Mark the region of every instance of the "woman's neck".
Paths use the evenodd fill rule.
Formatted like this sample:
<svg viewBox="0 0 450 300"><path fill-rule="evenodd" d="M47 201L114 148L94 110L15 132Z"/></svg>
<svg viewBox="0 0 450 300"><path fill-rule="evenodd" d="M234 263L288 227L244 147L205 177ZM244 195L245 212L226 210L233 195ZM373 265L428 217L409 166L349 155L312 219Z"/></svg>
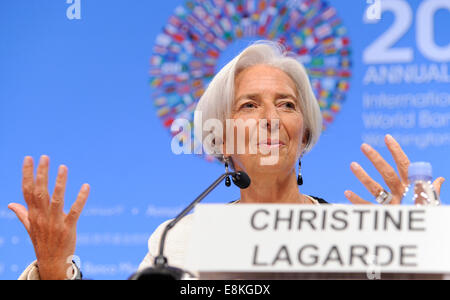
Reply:
<svg viewBox="0 0 450 300"><path fill-rule="evenodd" d="M298 188L296 174L293 172L287 176L283 177L276 174L269 175L267 174L253 174L251 177L251 184L248 189L241 190L241 196L240 203L304 203L309 204L309 199L300 193Z"/></svg>

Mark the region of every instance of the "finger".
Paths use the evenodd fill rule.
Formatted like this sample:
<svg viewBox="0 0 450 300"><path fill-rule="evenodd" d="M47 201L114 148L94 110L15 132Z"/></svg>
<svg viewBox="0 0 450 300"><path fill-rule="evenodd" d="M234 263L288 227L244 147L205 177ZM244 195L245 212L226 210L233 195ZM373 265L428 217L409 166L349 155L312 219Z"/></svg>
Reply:
<svg viewBox="0 0 450 300"><path fill-rule="evenodd" d="M62 213L63 212L64 202L64 196L66 187L67 177L67 167L63 165L61 165L58 170L58 174L56 180L54 191L50 205L50 211L53 216L57 216L57 215Z"/></svg>
<svg viewBox="0 0 450 300"><path fill-rule="evenodd" d="M361 148L363 152L368 158L379 172L383 178L383 179L394 195L402 195L404 191L404 184L400 180L395 171L383 158L378 152L367 144L363 144Z"/></svg>
<svg viewBox="0 0 450 300"><path fill-rule="evenodd" d="M445 182L445 178L441 177L440 177L436 179L433 183L434 188L436 191L439 196L440 194L440 192L442 184Z"/></svg>
<svg viewBox="0 0 450 300"><path fill-rule="evenodd" d="M383 189L381 185L371 178L359 164L355 162L354 161L351 165L351 171L373 196L377 197Z"/></svg>
<svg viewBox="0 0 450 300"><path fill-rule="evenodd" d="M48 179L49 157L44 155L41 156L37 170L35 186L34 195L34 200L39 208L47 209L49 205L50 199L48 191Z"/></svg>
<svg viewBox="0 0 450 300"><path fill-rule="evenodd" d="M386 135L385 140L385 142L394 159L395 162L402 182L407 185L408 183L408 171L410 163L409 159L402 149L398 142L390 135Z"/></svg>
<svg viewBox="0 0 450 300"><path fill-rule="evenodd" d="M344 193L347 199L354 204L359 205L368 205L373 204L369 202L365 200L364 200L356 194L354 192L350 191L345 191L345 193Z"/></svg>
<svg viewBox="0 0 450 300"><path fill-rule="evenodd" d="M31 156L26 156L24 159L22 170L22 189L24 197L26 203L29 208L32 208L34 204L33 199L34 185L35 185L33 172L34 168L33 160Z"/></svg>
<svg viewBox="0 0 450 300"><path fill-rule="evenodd" d="M75 202L72 206L66 218L66 222L67 222L69 226L73 226L76 224L83 209L87 200L89 194L90 188L88 184L84 184L81 189Z"/></svg>
<svg viewBox="0 0 450 300"><path fill-rule="evenodd" d="M24 226L28 233L30 233L30 227L31 229L30 223L28 217L28 212L26 208L22 205L15 203L10 203L8 206L8 208L14 212Z"/></svg>

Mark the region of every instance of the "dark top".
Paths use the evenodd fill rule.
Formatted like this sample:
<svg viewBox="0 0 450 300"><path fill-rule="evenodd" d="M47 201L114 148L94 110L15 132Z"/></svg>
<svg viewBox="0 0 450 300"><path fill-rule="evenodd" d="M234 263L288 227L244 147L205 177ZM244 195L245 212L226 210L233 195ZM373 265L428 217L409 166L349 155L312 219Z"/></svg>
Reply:
<svg viewBox="0 0 450 300"><path fill-rule="evenodd" d="M313 196L310 195L310 197L311 197L318 201L320 205L321 204L329 204L328 202L321 198L320 198ZM233 201L228 204L232 204L238 202L240 199Z"/></svg>
<svg viewBox="0 0 450 300"><path fill-rule="evenodd" d="M316 200L321 204L329 204L328 202L321 198L320 198L313 196L309 195Z"/></svg>

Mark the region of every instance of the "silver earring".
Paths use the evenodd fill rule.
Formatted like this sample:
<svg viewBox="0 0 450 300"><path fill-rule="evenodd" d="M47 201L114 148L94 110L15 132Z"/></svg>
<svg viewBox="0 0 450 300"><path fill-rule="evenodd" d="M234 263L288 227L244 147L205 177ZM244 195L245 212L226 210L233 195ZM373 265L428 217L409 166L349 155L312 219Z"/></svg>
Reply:
<svg viewBox="0 0 450 300"><path fill-rule="evenodd" d="M301 159L299 162L299 172L297 180L297 182L299 186L303 185L303 178L301 172Z"/></svg>
<svg viewBox="0 0 450 300"><path fill-rule="evenodd" d="M225 162L225 172L228 173L229 171L229 158L224 156L223 157L223 158ZM225 180L225 185L228 187L232 186L231 185L231 181L228 175Z"/></svg>

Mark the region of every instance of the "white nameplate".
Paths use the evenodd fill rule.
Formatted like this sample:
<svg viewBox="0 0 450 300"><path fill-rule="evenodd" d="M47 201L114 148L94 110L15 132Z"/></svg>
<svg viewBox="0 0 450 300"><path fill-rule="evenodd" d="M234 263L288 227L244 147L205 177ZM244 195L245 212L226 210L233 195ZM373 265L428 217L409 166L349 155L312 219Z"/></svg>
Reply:
<svg viewBox="0 0 450 300"><path fill-rule="evenodd" d="M445 206L437 207L343 205L323 205L319 206L307 205L219 205L198 205L195 211L193 229L186 267L191 270L202 272L356 272L423 273L450 273L450 207Z"/></svg>

